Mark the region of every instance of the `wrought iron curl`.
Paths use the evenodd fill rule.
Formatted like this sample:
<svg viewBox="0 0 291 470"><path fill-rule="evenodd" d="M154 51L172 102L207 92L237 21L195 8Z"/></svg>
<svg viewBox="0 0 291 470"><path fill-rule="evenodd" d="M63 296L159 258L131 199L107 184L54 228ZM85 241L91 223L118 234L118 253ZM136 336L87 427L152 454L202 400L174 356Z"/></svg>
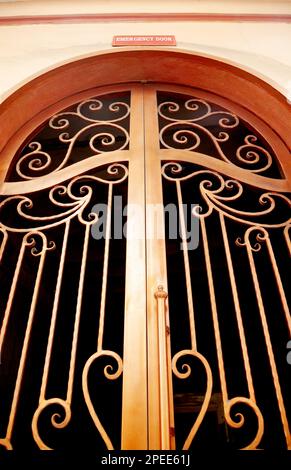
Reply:
<svg viewBox="0 0 291 470"><path fill-rule="evenodd" d="M75 110L63 111L51 117L47 124L47 127L56 131L62 131L54 138L66 146L63 150L63 154L59 163L55 164L51 155L43 149L43 145L41 141L33 141L28 144L28 150L18 160L15 166L16 174L23 180L31 180L60 170L68 164L75 146L85 133L89 133L88 145L94 156L110 151L123 150L127 147L130 139L125 122L130 113L130 107L128 103L120 101L114 101L108 104L106 116L102 115L103 110L105 106L101 99L92 98L88 100L83 101L76 106ZM116 139L116 133L123 136L123 139ZM93 155L85 155L81 158L88 158Z"/></svg>
<svg viewBox="0 0 291 470"><path fill-rule="evenodd" d="M223 109L214 111L212 103L196 98L192 98L187 100L182 104L171 101L165 101L159 104L158 109L158 113L160 121L160 142L163 147L169 149L180 149L190 151L198 151L202 148L201 152L203 153L203 143L207 144L212 143L219 155L215 157L233 165L233 164L245 169L246 168L253 173L261 173L265 172L272 166L274 159L269 150L262 144L258 144L258 136L251 134L246 135L242 145L237 146L236 141L233 141L234 148L231 150L220 145L230 140L232 130L236 128L247 129L245 125L236 114Z"/></svg>
<svg viewBox="0 0 291 470"><path fill-rule="evenodd" d="M183 445L183 450L188 450L194 438L198 431L207 411L210 402L213 384L212 372L209 364L206 358L200 353L197 350L191 349L187 350L182 350L175 354L172 360L172 370L174 375L178 378L183 380L189 378L192 373L192 367L185 361L184 363L184 358L190 356L199 361L202 365L205 371L206 377L206 389L204 398L203 403L197 417L194 422L188 435ZM183 359L182 363L179 371L178 362Z"/></svg>
<svg viewBox="0 0 291 470"><path fill-rule="evenodd" d="M31 151L27 153L20 158L16 164L16 171L19 176L23 179L27 180L32 179L26 175L22 168L24 164L27 164L29 170L33 171L38 172L42 171L49 167L52 162L51 156L47 152L43 151L41 143L33 141L28 146Z"/></svg>
<svg viewBox="0 0 291 470"><path fill-rule="evenodd" d="M259 167L259 168L250 170L254 173L262 172L268 169L272 164L272 157L270 153L266 149L261 146L254 144L259 139L254 135L249 135L244 138L245 144L239 147L236 152L237 159L242 162L249 165L253 165L257 164L261 162L263 157L266 161L265 165Z"/></svg>
<svg viewBox="0 0 291 470"><path fill-rule="evenodd" d="M239 429L243 427L245 423L245 419L244 415L240 412L235 413L235 420L231 415L231 411L234 406L239 404L243 404L247 406L252 409L255 414L257 418L258 425L256 434L252 441L246 446L241 450L247 450L256 449L260 443L264 432L264 420L261 412L259 408L255 402L249 398L240 396L241 397L235 397L231 399L224 403L224 409L225 417L227 424L231 427L235 429Z"/></svg>
<svg viewBox="0 0 291 470"><path fill-rule="evenodd" d="M112 358L115 362L115 368L112 364L108 364L103 368L104 376L109 380L117 380L121 375L123 371L123 365L121 357L117 353L113 351L107 350L99 350L89 357L84 367L82 377L82 385L84 397L89 413L107 448L107 449L112 450L114 449L112 442L101 422L95 410L91 399L90 394L88 383L88 376L91 368L94 362L103 357Z"/></svg>
<svg viewBox="0 0 291 470"><path fill-rule="evenodd" d="M40 416L45 409L51 406L57 405L61 407L64 413L63 418L60 413L53 413L51 417L51 423L54 428L59 429L64 429L69 423L71 419L71 404L67 401L60 398L53 398L49 399L46 399L41 402L38 407L34 414L32 421L32 433L35 441L39 448L43 450L54 450L46 444L40 436L39 429L39 420Z"/></svg>

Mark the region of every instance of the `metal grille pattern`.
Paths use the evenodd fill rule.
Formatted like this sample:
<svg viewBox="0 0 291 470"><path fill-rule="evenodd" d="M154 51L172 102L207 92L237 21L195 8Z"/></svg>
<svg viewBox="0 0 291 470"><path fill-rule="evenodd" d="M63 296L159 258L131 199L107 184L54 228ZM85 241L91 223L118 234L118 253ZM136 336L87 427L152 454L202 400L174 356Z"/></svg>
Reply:
<svg viewBox="0 0 291 470"><path fill-rule="evenodd" d="M248 134L243 147L235 138L225 154L219 144L231 140L230 132L240 124L237 116L220 109L213 112L210 104L194 97L169 95L159 93L159 106L160 148L178 149L179 161L175 162L175 155L172 151L173 162L166 161L167 151L163 150L162 172L164 183L164 203L175 203L179 207L180 241L167 240L167 268L168 272L173 382L175 395L179 403L176 408L176 423L177 443L185 449L195 446L195 439L208 446L210 436L203 424L204 419L210 427L209 412L215 410L218 422L228 425L219 430L219 425L211 438L216 444L249 449L274 446L291 449L290 424L290 396L291 390L290 371L286 359L286 345L291 333L291 318L287 300L290 245L290 200L287 194L259 189L194 163L195 156L190 160L180 149L206 151L206 138L211 140L218 151L218 158L222 158L231 165L249 165L261 174L271 168L275 158L267 148L257 144L261 137ZM187 222L182 204L192 207L192 214L187 215L200 219L200 240L197 250L190 252L187 246ZM183 398L192 400L182 415L178 414ZM214 408L212 396L216 396L217 403Z"/></svg>
<svg viewBox="0 0 291 470"><path fill-rule="evenodd" d="M127 194L128 164L120 162L102 165L96 160L92 171L89 165L86 173L55 185L35 192L1 197L1 327L0 340L1 362L0 373L1 447L31 449L35 444L41 449L70 448L73 443L107 448L120 447L123 337L123 318L125 267L125 238L112 241L111 227L113 199L117 194L126 205ZM40 178L49 172L53 174L80 159L86 159L104 152L129 147L129 92L117 95L110 95L85 101L51 118L48 124L49 128L67 130L56 137L45 126L39 134L39 141L27 145L33 151L22 150L9 172L19 179ZM92 211L94 204L107 204L105 238L98 240L91 236L92 227L98 220L98 214ZM44 149L47 145L53 149L51 155Z"/></svg>
<svg viewBox="0 0 291 470"><path fill-rule="evenodd" d="M174 148L182 150L195 151L233 164L250 172L276 178L280 177L280 168L273 150L258 132L232 112L227 111L223 107L205 100L180 94L172 94L170 98L166 93L158 92L158 107L160 134L160 148Z"/></svg>
<svg viewBox="0 0 291 470"><path fill-rule="evenodd" d="M130 111L129 94L114 94L87 99L56 114L49 119L34 136L29 138L28 142L18 152L8 172L7 181L18 181L35 179L58 171L78 161L91 158L107 152L129 148L129 117Z"/></svg>
<svg viewBox="0 0 291 470"><path fill-rule="evenodd" d="M167 85L125 86L82 93L77 104L55 105L44 121L36 117L35 134L27 138L12 160L1 193L0 258L1 263L0 330L0 446L7 449L69 449L74 445L97 449L149 449L197 448L213 446L250 449L267 448L290 448L291 380L286 347L291 335L291 320L288 304L290 241L290 201L288 191L288 148L262 120L236 105L209 93ZM169 203L175 207L178 218L178 237L170 238L164 209ZM100 217L92 208L99 203L107 206L103 239L90 236ZM196 249L188 249L189 223L191 218L199 222L199 242ZM123 202L116 210L126 228L120 237L114 238L115 195ZM155 225L151 212L153 206L156 210L159 232L166 235L165 239L153 236Z"/></svg>

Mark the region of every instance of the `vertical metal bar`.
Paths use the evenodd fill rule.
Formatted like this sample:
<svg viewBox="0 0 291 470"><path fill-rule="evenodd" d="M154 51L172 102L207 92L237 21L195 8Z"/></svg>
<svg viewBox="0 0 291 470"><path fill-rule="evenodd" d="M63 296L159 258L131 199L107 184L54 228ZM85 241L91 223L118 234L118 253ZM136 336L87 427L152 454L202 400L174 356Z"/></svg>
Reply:
<svg viewBox="0 0 291 470"><path fill-rule="evenodd" d="M9 294L5 311L4 316L1 327L0 334L0 351L2 351L3 344L10 316L17 285L20 272L25 251L26 247L25 239L23 238L17 262L15 269Z"/></svg>
<svg viewBox="0 0 291 470"><path fill-rule="evenodd" d="M65 226L60 260L57 279L51 320L49 333L46 353L44 366L41 387L40 391L39 404L41 404L45 399L47 383L49 371L51 357L52 347L54 339L56 323L60 295L63 275L67 246L68 238L70 227L70 219L66 221Z"/></svg>
<svg viewBox="0 0 291 470"><path fill-rule="evenodd" d="M291 257L291 247L290 234L289 232L291 228L291 225L286 225L286 227L284 229L284 236L286 243L289 254Z"/></svg>
<svg viewBox="0 0 291 470"><path fill-rule="evenodd" d="M223 240L226 256L229 275L230 279L231 287L235 310L239 333L240 341L242 352L247 381L249 394L251 400L255 401L255 394L248 352L244 328L242 317L235 276L233 266L232 258L230 250L228 236L226 228L224 215L220 211L219 214Z"/></svg>
<svg viewBox="0 0 291 470"><path fill-rule="evenodd" d="M110 242L111 222L112 200L112 193L113 187L112 183L109 183L108 192L107 209L106 222L105 243L104 258L102 279L101 296L100 308L99 327L97 346L97 351L102 351L103 343L104 326L105 316L106 297L107 291L108 274L109 252Z"/></svg>
<svg viewBox="0 0 291 470"><path fill-rule="evenodd" d="M190 327L191 347L193 350L197 350L196 330L195 325L195 320L193 299L190 270L189 259L186 237L186 230L185 217L183 207L183 202L181 188L181 183L177 179L176 184L178 203L179 217L180 221L181 233L183 252L184 264L186 283L187 297L188 303L189 321Z"/></svg>
<svg viewBox="0 0 291 470"><path fill-rule="evenodd" d="M146 293L145 230L145 222L144 215L145 205L144 182L145 177L144 170L143 103L142 87L133 87L131 94L130 133L130 151L128 193L126 265L125 308L124 333L123 370L122 415L122 439L121 448L125 450L132 449L146 449L148 445L147 432L148 428L147 413L147 353L146 346L147 342L146 305Z"/></svg>
<svg viewBox="0 0 291 470"><path fill-rule="evenodd" d="M86 269L88 249L91 222L84 221L79 211L79 221L85 225L85 229L82 254L79 281L72 341L67 387L66 398L64 399L58 397L50 398L46 398L46 390L52 350L55 331L58 308L66 254L70 225L70 220L66 221L61 254L52 315L48 342L45 361L38 407L34 414L32 421L32 428L33 436L40 449L47 450L52 450L44 442L40 436L38 426L39 417L42 411L47 407L53 405L57 405L62 407L65 415L64 419L58 421L54 420L56 415L53 415L51 421L54 427L60 429L66 427L71 418L71 406L74 382L77 348L80 322L82 305L84 284Z"/></svg>
<svg viewBox="0 0 291 470"><path fill-rule="evenodd" d="M287 301L285 293L280 275L275 256L269 234L267 234L266 239L266 243L270 259L274 273L279 293L286 320L287 325L289 332L290 337L291 335L291 319L290 312Z"/></svg>
<svg viewBox="0 0 291 470"><path fill-rule="evenodd" d="M0 227L0 231L3 235L3 236L0 247L0 262L1 262L4 252L8 238L8 234L6 230L4 228Z"/></svg>
<svg viewBox="0 0 291 470"><path fill-rule="evenodd" d="M161 162L159 155L159 132L156 93L155 87L146 86L144 92L145 145L146 177L146 233L147 249L146 253L147 271L147 312L148 318L147 322L148 336L148 357L149 429L149 449L169 449L175 447L175 442L171 430L174 426L174 413L172 384L171 361L169 343L169 338L165 334L163 340L167 349L167 359L163 364L159 364L159 350L161 346L160 325L158 321L155 294L158 285L162 285L167 293L167 279L163 199L162 185ZM161 382L166 383L168 392L161 398L160 389ZM166 324L169 328L169 315L167 310L166 319Z"/></svg>
<svg viewBox="0 0 291 470"><path fill-rule="evenodd" d="M286 441L287 447L289 449L291 449L291 437L289 425L287 417L283 398L278 374L273 350L270 335L266 316L264 306L263 300L258 279L250 242L247 238L246 247L255 290L263 331L267 348L268 355L275 389L280 413L282 423ZM246 233L246 238L248 236Z"/></svg>
<svg viewBox="0 0 291 470"><path fill-rule="evenodd" d="M8 448L12 449L11 440L15 419L23 377L26 360L29 344L33 322L38 298L40 285L42 277L43 269L46 256L47 246L47 240L45 235L37 231L37 235L41 236L43 244L40 254L40 258L31 304L25 333L21 355L17 375L13 396L6 435L4 439L0 441L3 444ZM25 241L23 245L24 247L29 246L28 237L33 235L29 232L24 238Z"/></svg>
<svg viewBox="0 0 291 470"><path fill-rule="evenodd" d="M225 404L228 400L228 396L224 364L222 348L218 316L215 291L210 257L206 227L205 220L202 216L200 220L201 231L204 249L206 268L209 290L211 307L213 322L215 338L217 354L221 387L223 401L225 410Z"/></svg>
<svg viewBox="0 0 291 470"><path fill-rule="evenodd" d="M88 247L89 239L91 224L87 222L86 224L83 246L80 274L77 299L75 319L72 343L70 364L66 400L69 405L71 405L74 378L76 359L77 345L79 332L79 328L81 315L81 311L83 296L84 282L86 270Z"/></svg>
<svg viewBox="0 0 291 470"><path fill-rule="evenodd" d="M205 257L206 268L208 280L211 306L214 329L219 371L224 413L227 424L234 428L241 428L244 423L244 416L240 413L236 416L240 416L239 420L234 420L231 416L231 410L234 405L244 404L250 407L256 415L258 422L257 432L251 443L247 445L244 449L256 449L260 442L263 434L264 426L263 418L261 412L256 403L255 398L254 391L251 386L252 382L248 383L250 395L250 398L239 396L229 399L228 394L222 346L221 339L219 322L216 301L215 291L209 250L207 232L204 217L202 217L200 221ZM227 265L231 268L231 264ZM226 243L226 250L228 245ZM250 377L248 376L248 381Z"/></svg>
<svg viewBox="0 0 291 470"><path fill-rule="evenodd" d="M168 377L164 373L164 368L167 363L168 359L167 343L165 340L167 336L166 315L166 300L168 296L166 292L164 291L163 286L159 286L155 293L155 297L157 301L158 329L159 339L158 343L159 355L160 391L160 407L165 400L168 401L169 397ZM161 449L170 449L170 444L169 434L170 422L169 409L164 410L160 408L160 413L163 418L161 422Z"/></svg>

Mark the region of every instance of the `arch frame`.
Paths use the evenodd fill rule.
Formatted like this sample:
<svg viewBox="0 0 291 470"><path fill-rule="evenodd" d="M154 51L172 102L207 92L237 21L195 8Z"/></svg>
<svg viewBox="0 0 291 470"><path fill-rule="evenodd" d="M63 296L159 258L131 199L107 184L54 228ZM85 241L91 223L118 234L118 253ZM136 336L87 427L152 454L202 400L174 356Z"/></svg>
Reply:
<svg viewBox="0 0 291 470"><path fill-rule="evenodd" d="M276 133L276 140L281 140L281 150L278 156L286 178L290 183L291 177L290 155L291 149L291 135L290 130L291 108L285 97L263 80L239 68L211 58L202 57L190 52L167 50L160 48L153 49L149 48L142 49L132 48L132 50L104 51L92 56L80 59L55 68L33 79L11 94L0 106L0 189L3 184L7 170L18 148L37 127L55 112L85 96L100 87L119 86L130 83L165 83L171 85L181 85L216 94L222 100L232 102L234 108L238 106L247 113L251 113L266 124L264 136L272 143Z"/></svg>

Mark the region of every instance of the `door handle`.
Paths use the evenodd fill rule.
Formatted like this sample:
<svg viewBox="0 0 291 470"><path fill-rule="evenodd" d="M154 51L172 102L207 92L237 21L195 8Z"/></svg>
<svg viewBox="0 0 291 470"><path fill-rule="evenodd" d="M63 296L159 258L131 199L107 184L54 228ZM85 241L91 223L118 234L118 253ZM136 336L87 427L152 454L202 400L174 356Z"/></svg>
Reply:
<svg viewBox="0 0 291 470"><path fill-rule="evenodd" d="M159 386L160 390L160 413L161 435L161 449L170 449L170 415L168 407L162 406L165 397L168 397L167 404L169 401L169 363L167 343L167 337L169 333L169 329L167 325L167 309L166 300L168 295L163 286L159 285L154 295L157 302L157 313L158 317L157 321L158 329L159 367L160 382Z"/></svg>

